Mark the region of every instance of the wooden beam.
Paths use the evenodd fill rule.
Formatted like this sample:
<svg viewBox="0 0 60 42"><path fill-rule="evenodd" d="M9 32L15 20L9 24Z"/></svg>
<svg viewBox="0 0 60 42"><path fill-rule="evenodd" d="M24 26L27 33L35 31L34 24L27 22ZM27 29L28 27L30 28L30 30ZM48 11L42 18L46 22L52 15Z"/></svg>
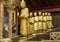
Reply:
<svg viewBox="0 0 60 42"><path fill-rule="evenodd" d="M55 12L60 11L60 8L54 8L50 9L45 9L39 11L46 12Z"/></svg>
<svg viewBox="0 0 60 42"><path fill-rule="evenodd" d="M60 8L60 6L48 6L50 7L46 7L34 8L30 8L30 11L34 11L39 10L51 9Z"/></svg>
<svg viewBox="0 0 60 42"><path fill-rule="evenodd" d="M50 8L52 9L48 9L36 10L30 11L33 12L41 12L39 11L44 12L55 12L60 11L60 8Z"/></svg>

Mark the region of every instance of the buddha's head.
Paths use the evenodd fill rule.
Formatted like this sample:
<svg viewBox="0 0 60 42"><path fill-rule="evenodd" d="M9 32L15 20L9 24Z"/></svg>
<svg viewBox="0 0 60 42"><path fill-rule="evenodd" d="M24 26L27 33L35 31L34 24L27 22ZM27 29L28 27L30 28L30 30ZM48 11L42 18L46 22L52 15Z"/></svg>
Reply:
<svg viewBox="0 0 60 42"><path fill-rule="evenodd" d="M48 16L52 15L50 14L52 13L48 13Z"/></svg>
<svg viewBox="0 0 60 42"><path fill-rule="evenodd" d="M39 15L41 15L41 12L38 12Z"/></svg>
<svg viewBox="0 0 60 42"><path fill-rule="evenodd" d="M34 12L34 16L37 16L37 12Z"/></svg>
<svg viewBox="0 0 60 42"><path fill-rule="evenodd" d="M22 7L20 8L25 8L26 6L26 4L24 0L22 0L20 6Z"/></svg>
<svg viewBox="0 0 60 42"><path fill-rule="evenodd" d="M33 16L33 13L31 11L30 16Z"/></svg>
<svg viewBox="0 0 60 42"><path fill-rule="evenodd" d="M47 11L46 13L45 11L45 15L48 15Z"/></svg>
<svg viewBox="0 0 60 42"><path fill-rule="evenodd" d="M42 13L43 17L45 14L46 13Z"/></svg>

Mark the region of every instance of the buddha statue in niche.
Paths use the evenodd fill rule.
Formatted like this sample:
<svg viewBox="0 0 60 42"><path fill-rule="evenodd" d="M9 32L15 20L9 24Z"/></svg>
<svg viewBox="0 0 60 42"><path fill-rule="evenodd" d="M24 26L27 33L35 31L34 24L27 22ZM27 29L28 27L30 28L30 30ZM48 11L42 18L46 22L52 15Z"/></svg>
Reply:
<svg viewBox="0 0 60 42"><path fill-rule="evenodd" d="M23 36L27 36L28 32L29 24L28 20L29 12L28 7L27 9L26 4L24 0L22 0L20 5L22 9L21 8L21 13L20 17L21 21L20 32Z"/></svg>

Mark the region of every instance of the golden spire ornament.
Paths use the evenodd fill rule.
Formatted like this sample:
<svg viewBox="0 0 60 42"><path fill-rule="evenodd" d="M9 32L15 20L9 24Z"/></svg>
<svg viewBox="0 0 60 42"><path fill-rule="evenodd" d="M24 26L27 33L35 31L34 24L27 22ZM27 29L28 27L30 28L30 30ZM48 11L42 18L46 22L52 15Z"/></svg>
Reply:
<svg viewBox="0 0 60 42"><path fill-rule="evenodd" d="M25 8L26 6L26 4L24 0L22 0L20 6L22 7L20 8Z"/></svg>

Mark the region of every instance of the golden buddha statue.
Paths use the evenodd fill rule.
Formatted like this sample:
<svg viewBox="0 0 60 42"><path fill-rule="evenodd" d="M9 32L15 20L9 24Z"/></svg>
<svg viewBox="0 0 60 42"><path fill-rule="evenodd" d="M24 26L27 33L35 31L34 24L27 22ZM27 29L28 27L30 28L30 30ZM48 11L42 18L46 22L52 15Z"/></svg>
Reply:
<svg viewBox="0 0 60 42"><path fill-rule="evenodd" d="M47 19L48 21L47 23L48 29L52 30L50 29L53 28L52 19L51 13L48 13Z"/></svg>
<svg viewBox="0 0 60 42"><path fill-rule="evenodd" d="M46 13L42 13L43 17L43 31L45 32L47 29L47 22L46 24L47 20Z"/></svg>
<svg viewBox="0 0 60 42"><path fill-rule="evenodd" d="M34 22L35 20L34 25L34 31L37 33L39 29L39 27L38 24L39 26L38 22L39 24L38 19L37 12L34 12Z"/></svg>
<svg viewBox="0 0 60 42"><path fill-rule="evenodd" d="M47 21L48 12L45 12L46 22L46 27L47 25L46 32L48 29L47 23L48 19Z"/></svg>
<svg viewBox="0 0 60 42"><path fill-rule="evenodd" d="M43 17L41 12L37 13L39 14L39 20L42 21L44 20L42 19Z"/></svg>
<svg viewBox="0 0 60 42"><path fill-rule="evenodd" d="M20 28L20 32L23 36L27 36L29 28L29 24L28 20L29 12L28 7L27 9L26 4L24 0L22 0L20 6L21 4L21 9L22 7L21 12L20 18L21 20L20 26L21 24Z"/></svg>
<svg viewBox="0 0 60 42"><path fill-rule="evenodd" d="M37 13L39 14L39 29L40 33L42 33L43 25L42 26L43 21L42 23L43 20L43 17L41 13L42 12Z"/></svg>
<svg viewBox="0 0 60 42"><path fill-rule="evenodd" d="M30 13L30 22L33 23L34 23L34 20L33 13Z"/></svg>
<svg viewBox="0 0 60 42"><path fill-rule="evenodd" d="M34 32L34 19L32 11L30 14L29 21L30 25L29 23L30 29L30 34L33 34Z"/></svg>

